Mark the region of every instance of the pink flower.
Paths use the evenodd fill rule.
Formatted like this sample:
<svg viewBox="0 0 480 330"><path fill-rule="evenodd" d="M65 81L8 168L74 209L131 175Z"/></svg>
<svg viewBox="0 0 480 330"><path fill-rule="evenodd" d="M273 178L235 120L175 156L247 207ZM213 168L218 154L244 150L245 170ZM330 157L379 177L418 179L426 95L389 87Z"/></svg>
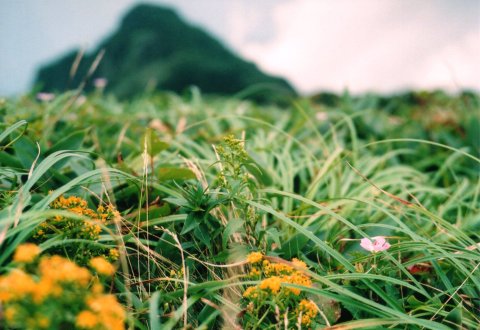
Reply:
<svg viewBox="0 0 480 330"><path fill-rule="evenodd" d="M55 98L55 94L51 93L41 92L36 95L37 99L41 101L46 102L53 100Z"/></svg>
<svg viewBox="0 0 480 330"><path fill-rule="evenodd" d="M361 241L360 246L366 250L370 252L376 252L383 251L389 249L391 245L386 241L384 236L375 236L377 237L372 237L373 241L373 242L369 239L364 237Z"/></svg>
<svg viewBox="0 0 480 330"><path fill-rule="evenodd" d="M94 79L93 83L96 88L101 89L105 88L108 82L108 80L107 79L102 77L103 78L98 78Z"/></svg>
<svg viewBox="0 0 480 330"><path fill-rule="evenodd" d="M328 119L328 115L327 112L317 112L315 116L318 121L326 121Z"/></svg>

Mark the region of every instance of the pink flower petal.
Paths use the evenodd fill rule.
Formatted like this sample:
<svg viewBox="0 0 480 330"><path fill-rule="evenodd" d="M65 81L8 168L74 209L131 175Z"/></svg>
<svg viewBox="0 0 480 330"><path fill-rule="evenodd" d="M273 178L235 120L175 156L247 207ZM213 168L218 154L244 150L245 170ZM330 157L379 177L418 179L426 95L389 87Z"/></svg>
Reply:
<svg viewBox="0 0 480 330"><path fill-rule="evenodd" d="M361 241L360 246L366 250L372 252L376 252L383 251L389 249L391 245L387 242L384 236L375 236L377 237L372 237L373 241L373 243L371 240L367 238L363 238Z"/></svg>
<svg viewBox="0 0 480 330"><path fill-rule="evenodd" d="M101 88L99 89L105 88L106 84L107 86L108 81L107 79L102 77L103 78L96 78L93 82L93 83L96 88Z"/></svg>
<svg viewBox="0 0 480 330"><path fill-rule="evenodd" d="M41 101L47 102L53 100L55 98L55 94L51 93L50 93L41 92L37 94L37 99Z"/></svg>
<svg viewBox="0 0 480 330"><path fill-rule="evenodd" d="M367 238L363 238L362 240L361 238L360 246L366 250L371 252L372 250L373 252L374 248L373 244L371 240Z"/></svg>

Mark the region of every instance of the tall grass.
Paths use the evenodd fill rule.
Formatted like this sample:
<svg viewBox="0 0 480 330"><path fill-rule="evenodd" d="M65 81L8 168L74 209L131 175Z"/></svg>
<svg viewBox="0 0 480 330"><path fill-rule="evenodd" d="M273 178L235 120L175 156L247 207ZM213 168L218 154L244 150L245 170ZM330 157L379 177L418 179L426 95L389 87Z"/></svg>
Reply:
<svg viewBox="0 0 480 330"><path fill-rule="evenodd" d="M425 117L419 134L409 135L419 127L404 117L399 125L398 117L413 114L411 107L404 113L390 113L370 107L372 99L345 99L340 108L327 108L302 99L288 110L231 99L209 98L194 93L186 97L164 94L140 98L130 103L119 103L114 99L97 95L75 101L76 95L66 94L49 103L38 103L27 97L17 100L8 100L3 115L4 129L0 135L1 201L0 221L2 232L0 267L3 273L11 267L11 255L18 245L30 240L39 223L55 215L66 216L67 211L51 210L50 204L61 195L83 196L91 205L114 203L121 216L104 229L96 241L49 238L40 244L45 254L56 247L79 244L83 246L119 247L121 253L117 275L110 288L128 308L129 329L238 328L245 324L244 288L260 283L248 277L247 253L256 251L285 260L299 258L308 265L308 275L313 281L312 287L284 284L302 289L326 317L316 319L315 328L348 329L366 328L415 329L476 329L480 323L480 251L478 230L480 226L480 190L478 149L468 140L458 140L449 127L431 129ZM373 254L361 249L359 239L385 236L392 245L388 250ZM444 109L460 128L467 127L472 119L471 110L460 107L452 97L452 109ZM268 317L258 321L258 328L279 328L281 322ZM434 99L426 114L438 111ZM80 222L86 218L69 214ZM231 133L236 140L225 140ZM240 148L248 155L242 159Z"/></svg>

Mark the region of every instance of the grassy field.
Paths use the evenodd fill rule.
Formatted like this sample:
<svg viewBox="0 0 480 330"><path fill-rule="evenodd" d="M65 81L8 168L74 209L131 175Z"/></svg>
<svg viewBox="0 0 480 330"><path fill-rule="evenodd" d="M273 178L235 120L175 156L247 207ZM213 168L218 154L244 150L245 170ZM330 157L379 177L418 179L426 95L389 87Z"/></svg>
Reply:
<svg viewBox="0 0 480 330"><path fill-rule="evenodd" d="M415 103L409 104L400 99L385 103L376 96L351 97L346 94L331 106L300 98L287 108L256 104L235 98L207 98L194 89L187 95L157 94L122 103L100 93L83 96L68 92L49 101L38 101L32 96L0 100L0 209L0 325L13 329L478 329L480 322L480 263L479 98L474 95L450 96L440 93L417 93Z"/></svg>

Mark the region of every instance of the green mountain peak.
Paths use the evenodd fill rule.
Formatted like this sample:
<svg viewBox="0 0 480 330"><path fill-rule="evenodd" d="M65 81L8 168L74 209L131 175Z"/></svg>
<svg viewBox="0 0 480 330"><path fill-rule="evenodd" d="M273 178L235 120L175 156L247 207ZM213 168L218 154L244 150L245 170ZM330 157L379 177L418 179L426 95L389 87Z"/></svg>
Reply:
<svg viewBox="0 0 480 330"><path fill-rule="evenodd" d="M236 94L249 88L258 91L248 95L258 101L273 101L290 97L296 94L294 90L286 80L263 73L253 63L245 61L228 49L220 42L203 30L187 23L172 9L153 5L142 4L134 7L122 19L120 27L91 52L84 55L74 76L70 76L71 69L79 50L73 51L40 69L37 75L36 82L46 91L61 91L79 86L87 77L86 90L91 90L93 86L92 81L96 76L108 79L107 91L121 98L129 98L151 90L165 90L179 92L196 85L205 94L229 95ZM87 73L98 54L105 49L105 54L95 72L89 78Z"/></svg>

